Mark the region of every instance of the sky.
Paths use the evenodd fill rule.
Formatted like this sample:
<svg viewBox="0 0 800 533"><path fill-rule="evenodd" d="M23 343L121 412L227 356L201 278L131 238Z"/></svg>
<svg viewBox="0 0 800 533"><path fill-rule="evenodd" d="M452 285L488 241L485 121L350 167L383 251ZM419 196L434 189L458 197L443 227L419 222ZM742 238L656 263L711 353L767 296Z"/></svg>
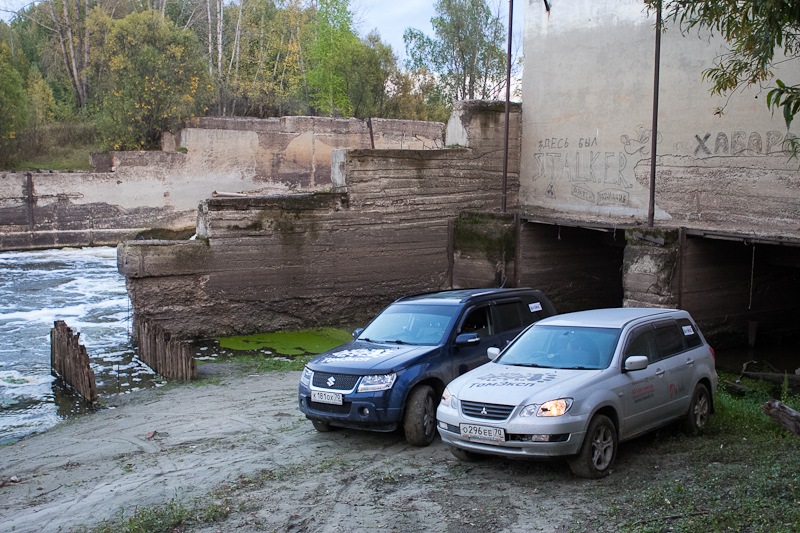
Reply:
<svg viewBox="0 0 800 533"><path fill-rule="evenodd" d="M403 40L403 33L408 28L417 28L427 35L434 36L430 21L435 15L435 0L351 0L351 10L353 11L356 28L360 35L365 36L373 29L377 30L383 41L391 45L398 58L405 59L405 48ZM0 0L0 19L7 20L11 17L5 10L15 10L27 4L32 0ZM514 33L520 32L522 25L522 8L525 0L515 0L514 5ZM508 0L488 0L490 7L496 6L498 1L504 22L508 14Z"/></svg>

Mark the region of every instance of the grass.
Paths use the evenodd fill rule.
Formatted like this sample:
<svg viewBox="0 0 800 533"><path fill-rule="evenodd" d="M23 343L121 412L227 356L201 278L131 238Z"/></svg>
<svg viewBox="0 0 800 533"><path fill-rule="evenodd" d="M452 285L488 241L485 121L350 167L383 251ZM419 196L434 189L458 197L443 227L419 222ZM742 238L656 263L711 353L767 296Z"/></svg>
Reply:
<svg viewBox="0 0 800 533"><path fill-rule="evenodd" d="M584 517L574 531L660 532L664 531L767 532L800 531L800 457L798 436L793 435L763 413L763 405L776 394L767 386L754 382L746 382L752 391L744 397L736 397L721 387L715 397L716 411L705 431L697 436L659 432L652 443L648 443L648 452L663 461L660 469L636 479L625 480L624 490L612 496L605 513L595 517ZM794 407L800 405L800 397L788 395L785 387L781 392L785 403ZM600 485L599 490L609 489Z"/></svg>

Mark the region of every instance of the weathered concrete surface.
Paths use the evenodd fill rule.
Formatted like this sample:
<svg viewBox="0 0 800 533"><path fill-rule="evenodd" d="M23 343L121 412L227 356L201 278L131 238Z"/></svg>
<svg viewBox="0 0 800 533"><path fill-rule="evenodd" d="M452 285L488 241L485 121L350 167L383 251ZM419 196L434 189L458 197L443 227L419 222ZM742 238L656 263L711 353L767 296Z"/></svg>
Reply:
<svg viewBox="0 0 800 533"><path fill-rule="evenodd" d="M529 213L544 209L568 219L626 224L646 221L648 212L652 128L655 13L648 13L639 0L592 0L566 3L546 12L543 2L531 2L525 11L525 69L523 81L523 111L520 202ZM773 115L765 106L765 92L755 89L738 91L729 98L710 95L710 83L702 79L702 71L713 66L715 57L726 52L726 46L718 39L694 31L684 35L669 22L662 37L657 146L655 217L657 225L676 228L683 226L773 237L800 236L800 184L797 161L788 159L783 143L790 135L779 112ZM796 62L778 66L776 73L784 81L799 82Z"/></svg>
<svg viewBox="0 0 800 533"><path fill-rule="evenodd" d="M331 153L338 148L371 147L369 128L364 121L310 117L288 117L270 120L200 119L177 135L178 143L164 142L165 147L174 146L178 152L115 152L97 155L92 159L99 172L83 173L0 173L0 250L67 246L116 244L122 240L190 231L195 226L197 205L217 192L268 194L331 189ZM373 136L376 146L399 148L433 148L442 146L443 124L412 121L373 120Z"/></svg>
<svg viewBox="0 0 800 533"><path fill-rule="evenodd" d="M479 113L474 113L472 121L466 121L465 148L438 150L350 150L338 154L332 180L344 191L257 197L212 198L202 202L197 229L199 240L180 243L133 241L119 245L119 270L126 277L136 319L159 324L178 336L210 336L322 325L357 325L394 299L409 293L448 288L454 283L451 246L454 221L463 210L494 211L500 209L502 151L484 151L485 134L481 133ZM507 195L515 201L518 184L516 175L510 175Z"/></svg>

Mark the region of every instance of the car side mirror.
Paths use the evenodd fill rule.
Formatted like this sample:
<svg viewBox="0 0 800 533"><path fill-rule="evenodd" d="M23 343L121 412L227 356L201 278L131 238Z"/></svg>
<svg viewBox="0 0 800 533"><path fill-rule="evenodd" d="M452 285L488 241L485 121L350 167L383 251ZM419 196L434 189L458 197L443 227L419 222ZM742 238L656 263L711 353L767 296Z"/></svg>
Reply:
<svg viewBox="0 0 800 533"><path fill-rule="evenodd" d="M632 371L641 370L647 368L649 364L649 360L648 357L640 355L633 355L625 359L624 367L625 371Z"/></svg>
<svg viewBox="0 0 800 533"><path fill-rule="evenodd" d="M364 330L364 328L357 328L352 332L352 336L354 339L358 337Z"/></svg>
<svg viewBox="0 0 800 533"><path fill-rule="evenodd" d="M455 340L455 344L459 346L463 346L474 345L480 343L480 339L476 333L462 333L457 336Z"/></svg>
<svg viewBox="0 0 800 533"><path fill-rule="evenodd" d="M487 349L487 354L488 358L492 361L496 360L498 356L499 356L501 351L500 348L496 347L491 347Z"/></svg>

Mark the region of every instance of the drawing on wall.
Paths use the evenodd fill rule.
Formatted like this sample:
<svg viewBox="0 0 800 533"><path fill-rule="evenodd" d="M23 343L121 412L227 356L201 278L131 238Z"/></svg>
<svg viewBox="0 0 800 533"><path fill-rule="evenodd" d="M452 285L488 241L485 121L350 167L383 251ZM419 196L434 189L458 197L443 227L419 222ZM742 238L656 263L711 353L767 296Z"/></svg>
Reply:
<svg viewBox="0 0 800 533"><path fill-rule="evenodd" d="M635 127L635 132L634 136L622 135L620 139L624 147L624 151L630 155L639 154L646 157L650 155L652 140L652 130L643 125L639 125ZM659 145L664 139L659 131L656 141Z"/></svg>

